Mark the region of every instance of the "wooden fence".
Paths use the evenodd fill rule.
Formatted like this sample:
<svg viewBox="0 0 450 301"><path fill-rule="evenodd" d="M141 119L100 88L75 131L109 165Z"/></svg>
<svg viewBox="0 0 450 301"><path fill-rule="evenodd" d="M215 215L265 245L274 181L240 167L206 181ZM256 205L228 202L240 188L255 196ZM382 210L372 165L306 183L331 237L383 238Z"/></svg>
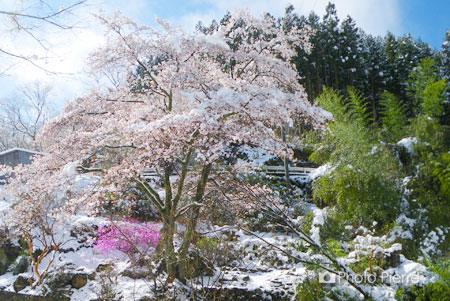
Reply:
<svg viewBox="0 0 450 301"><path fill-rule="evenodd" d="M300 178L300 180L305 181L309 179L311 173L317 168L305 167L289 167L289 173L290 177ZM256 171L258 170L268 175L274 175L281 176L285 175L285 166L255 166L250 168ZM159 176L155 169L144 169L143 172L143 177L148 179L152 177ZM222 169L226 169L225 165Z"/></svg>

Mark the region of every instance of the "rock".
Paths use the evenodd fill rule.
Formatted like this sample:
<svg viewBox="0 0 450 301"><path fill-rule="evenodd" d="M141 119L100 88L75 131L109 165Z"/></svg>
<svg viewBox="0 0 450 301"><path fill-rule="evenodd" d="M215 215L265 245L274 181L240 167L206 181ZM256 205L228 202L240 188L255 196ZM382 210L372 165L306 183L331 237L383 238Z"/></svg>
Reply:
<svg viewBox="0 0 450 301"><path fill-rule="evenodd" d="M112 270L111 265L107 264L99 264L97 267L96 272L103 272L109 270L111 270L111 268Z"/></svg>
<svg viewBox="0 0 450 301"><path fill-rule="evenodd" d="M60 301L59 299L36 296L24 294L15 293L11 292L0 291L0 300L15 301Z"/></svg>
<svg viewBox="0 0 450 301"><path fill-rule="evenodd" d="M43 291L44 296L49 298L53 298L53 300L70 300L70 296L73 294L72 288L72 284L74 279L77 274L73 270L74 267L72 263L69 263L56 269L50 273L48 275L44 281L46 287L45 292ZM87 274L83 276L87 278Z"/></svg>
<svg viewBox="0 0 450 301"><path fill-rule="evenodd" d="M394 243L389 249L385 250L384 257L384 263L382 267L384 269L395 267L397 267L401 262L401 258L402 245L398 243Z"/></svg>
<svg viewBox="0 0 450 301"><path fill-rule="evenodd" d="M272 292L268 291L264 292L260 289L254 290L249 290L242 288L231 287L211 288L205 287L203 293L205 294L206 300L227 300L258 301L265 300L280 301L291 300L290 296L287 296L286 292Z"/></svg>
<svg viewBox="0 0 450 301"><path fill-rule="evenodd" d="M192 252L194 253L190 253L186 260L185 264L179 266L179 274L181 278L192 279L201 276L213 276L215 271L213 266L203 257L197 252Z"/></svg>
<svg viewBox="0 0 450 301"><path fill-rule="evenodd" d="M45 300L51 300L66 301L70 301L70 296L72 293L72 291L70 290L59 290L57 291L48 293L45 297L48 298Z"/></svg>
<svg viewBox="0 0 450 301"><path fill-rule="evenodd" d="M2 275L6 272L8 268L16 259L19 255L21 250L19 247L13 246L10 242L6 241L2 242L4 243L0 243L0 275Z"/></svg>
<svg viewBox="0 0 450 301"><path fill-rule="evenodd" d="M88 277L89 280L95 280L96 274L94 271L93 273L89 274Z"/></svg>
<svg viewBox="0 0 450 301"><path fill-rule="evenodd" d="M383 269L386 269L399 266L401 262L400 256L401 254L401 250L399 250L385 255L384 260Z"/></svg>
<svg viewBox="0 0 450 301"><path fill-rule="evenodd" d="M242 280L246 282L247 282L251 279L250 278L248 275L244 277L243 278Z"/></svg>
<svg viewBox="0 0 450 301"><path fill-rule="evenodd" d="M47 286L49 287L51 291L58 291L70 285L71 285L74 274L64 272L61 268L61 270L48 277L46 281Z"/></svg>
<svg viewBox="0 0 450 301"><path fill-rule="evenodd" d="M13 265L11 270L14 276L15 275L16 275L26 272L30 264L30 262L29 257L23 256L21 256L19 260Z"/></svg>
<svg viewBox="0 0 450 301"><path fill-rule="evenodd" d="M124 276L128 277L132 279L142 279L147 277L151 275L151 272L147 270L140 269L136 269L134 270L125 270L122 274L122 276Z"/></svg>
<svg viewBox="0 0 450 301"><path fill-rule="evenodd" d="M28 279L24 277L20 276L18 277L17 277L13 285L14 291L17 292L21 291L22 290L29 285Z"/></svg>
<svg viewBox="0 0 450 301"><path fill-rule="evenodd" d="M87 284L88 276L85 274L77 274L72 278L72 282L71 284L73 288L78 289L82 288L83 287Z"/></svg>

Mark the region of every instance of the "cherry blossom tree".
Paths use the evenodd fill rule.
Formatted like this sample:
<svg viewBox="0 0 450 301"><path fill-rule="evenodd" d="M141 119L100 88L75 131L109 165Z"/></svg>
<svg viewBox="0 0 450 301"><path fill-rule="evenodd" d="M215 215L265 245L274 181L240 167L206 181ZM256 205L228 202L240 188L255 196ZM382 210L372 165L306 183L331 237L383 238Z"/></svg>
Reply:
<svg viewBox="0 0 450 301"><path fill-rule="evenodd" d="M195 231L200 210L205 198L218 187L212 184L217 173L223 172L222 161L231 144L253 144L281 157L291 156L292 152L273 129L284 123L292 123L293 118L301 118L320 128L332 115L309 103L291 59L296 54L295 47L309 47L307 31L293 30L285 31L269 14L257 19L244 11L238 11L209 34L189 34L158 19L160 28L140 26L119 14L111 18L99 17L108 29L108 40L105 46L93 54L90 60L93 75L114 74L113 85L99 87L86 96L68 103L62 113L44 126L39 137L48 154L41 162L46 161L44 166L31 168L40 168L41 180L28 178L29 185L40 192L54 189L48 179L58 178L67 162L74 161L81 162L93 154L102 154L114 149L116 156L111 167L106 168L83 165L79 167L85 171L102 171L102 179L96 191L85 201L86 195L71 199L62 211L71 212L83 204L96 205L106 200L127 199L130 183L142 190L159 212L163 225L159 248L164 258L169 279L186 277L184 265L190 244L196 239ZM175 248L174 237L177 232L177 221L182 217L186 222L182 241L179 248ZM156 175L156 181L147 181L142 175L142 169L152 168ZM12 191L17 183L13 179L7 190ZM23 200L27 202L40 195L34 194Z"/></svg>

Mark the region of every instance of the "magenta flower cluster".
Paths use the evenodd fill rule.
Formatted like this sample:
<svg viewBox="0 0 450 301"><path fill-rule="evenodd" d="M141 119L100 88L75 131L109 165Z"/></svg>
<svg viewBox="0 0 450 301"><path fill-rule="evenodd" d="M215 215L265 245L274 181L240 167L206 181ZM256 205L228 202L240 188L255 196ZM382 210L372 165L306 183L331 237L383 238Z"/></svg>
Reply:
<svg viewBox="0 0 450 301"><path fill-rule="evenodd" d="M152 253L157 245L162 234L157 230L157 226L153 224L141 223L134 220L128 219L121 222L117 222L110 225L100 227L98 230L97 240L95 246L96 249L105 254L118 250L130 256L134 253L140 253L146 255L148 255Z"/></svg>

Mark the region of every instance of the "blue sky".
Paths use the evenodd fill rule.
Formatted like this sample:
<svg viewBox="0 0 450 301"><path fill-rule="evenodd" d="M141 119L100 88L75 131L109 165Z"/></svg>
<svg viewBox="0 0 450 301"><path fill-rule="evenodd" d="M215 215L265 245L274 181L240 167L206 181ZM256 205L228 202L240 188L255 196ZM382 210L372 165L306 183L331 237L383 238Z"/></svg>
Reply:
<svg viewBox="0 0 450 301"><path fill-rule="evenodd" d="M424 41L427 42L436 49L440 49L443 41L446 30L450 30L450 0L402 0L402 7L401 15L402 25L402 32L405 33L410 32L415 37L420 38Z"/></svg>
<svg viewBox="0 0 450 301"><path fill-rule="evenodd" d="M152 25L156 15L184 28L188 31L193 31L196 23L200 20L206 25L213 19L219 19L228 11L232 11L237 8L248 8L255 15L267 12L280 17L288 4L293 4L298 14L308 14L313 11L322 16L329 0L124 0L88 0L89 5L79 10L74 17L80 28L71 32L57 32L45 31L42 36L51 46L51 51L44 53L47 58L43 63L45 68L65 74L51 75L37 69L29 64L19 62L3 56L0 57L0 71L7 70L5 74L0 75L0 98L8 97L19 87L37 80L50 84L54 87L52 96L55 101L61 105L72 98L83 94L90 87L90 81L84 72L87 68L85 62L88 54L103 42L103 29L89 17L100 9L110 13L120 9L127 16L141 24ZM446 30L450 30L450 0L334 0L341 20L350 14L355 20L358 26L368 33L376 35L384 35L388 30L398 36L407 33L428 43L436 49L440 49ZM18 35L13 38L7 27L7 20L0 20L0 48L6 45L32 54L37 48ZM11 9L21 1L14 0L0 0L1 9ZM48 0L60 5L70 0ZM25 2L38 0L22 0Z"/></svg>

